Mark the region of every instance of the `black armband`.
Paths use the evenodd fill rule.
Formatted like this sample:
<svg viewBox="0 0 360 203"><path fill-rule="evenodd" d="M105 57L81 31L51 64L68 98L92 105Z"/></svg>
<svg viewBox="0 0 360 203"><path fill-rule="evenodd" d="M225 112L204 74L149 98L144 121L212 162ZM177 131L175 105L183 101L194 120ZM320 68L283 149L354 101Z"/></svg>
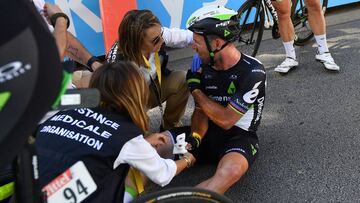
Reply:
<svg viewBox="0 0 360 203"><path fill-rule="evenodd" d="M62 17L64 17L67 21L67 28L69 27L70 23L70 21L68 17L65 13L57 13L53 14L50 18L50 21L53 27L55 27L56 22L57 18Z"/></svg>
<svg viewBox="0 0 360 203"><path fill-rule="evenodd" d="M89 71L92 72L94 71L91 66L92 66L93 63L97 61L97 62L101 62L100 61L97 57L93 56L87 61L87 64L86 64Z"/></svg>

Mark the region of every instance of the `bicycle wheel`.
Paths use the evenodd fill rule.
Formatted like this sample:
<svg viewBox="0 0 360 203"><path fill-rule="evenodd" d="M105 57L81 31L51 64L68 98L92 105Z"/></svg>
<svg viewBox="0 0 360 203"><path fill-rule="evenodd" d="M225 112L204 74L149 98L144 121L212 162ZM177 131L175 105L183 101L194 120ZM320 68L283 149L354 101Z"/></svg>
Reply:
<svg viewBox="0 0 360 203"><path fill-rule="evenodd" d="M308 12L303 0L298 0L298 5L297 5L293 14L292 17L295 33L295 35L294 44L298 46L302 46L309 42L312 37L313 39L314 34L312 31L308 21ZM322 10L324 14L325 14L327 6L328 0L321 0L322 4Z"/></svg>
<svg viewBox="0 0 360 203"><path fill-rule="evenodd" d="M240 24L240 31L239 35L238 44L237 43L238 48L241 52L252 56L256 56L258 50L261 42L264 28L264 10L261 1L253 0L248 0L240 7L238 11L237 18Z"/></svg>
<svg viewBox="0 0 360 203"><path fill-rule="evenodd" d="M131 202L133 203L166 203L234 203L231 200L217 193L207 190L198 188L190 187L179 187L159 191L152 193L146 194Z"/></svg>

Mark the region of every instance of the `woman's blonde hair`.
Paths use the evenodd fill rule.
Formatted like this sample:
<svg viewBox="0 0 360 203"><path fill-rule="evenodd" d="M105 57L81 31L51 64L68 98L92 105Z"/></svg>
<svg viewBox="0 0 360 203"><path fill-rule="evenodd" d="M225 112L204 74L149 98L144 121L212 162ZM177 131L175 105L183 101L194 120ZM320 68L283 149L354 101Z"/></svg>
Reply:
<svg viewBox="0 0 360 203"><path fill-rule="evenodd" d="M118 29L118 35L119 39L118 43L118 53L121 53L126 60L133 61L138 65L146 65L141 51L142 44L144 43L145 30L156 25L161 25L159 19L149 10L132 10L127 12L122 20Z"/></svg>
<svg viewBox="0 0 360 203"><path fill-rule="evenodd" d="M90 88L97 88L100 92L101 98L101 102L100 106L120 113L125 113L129 115L134 123L146 133L149 129L149 121L146 112L147 111L146 106L149 95L148 86L138 68L134 63L125 61L118 61L120 62L103 65L94 72L90 81Z"/></svg>

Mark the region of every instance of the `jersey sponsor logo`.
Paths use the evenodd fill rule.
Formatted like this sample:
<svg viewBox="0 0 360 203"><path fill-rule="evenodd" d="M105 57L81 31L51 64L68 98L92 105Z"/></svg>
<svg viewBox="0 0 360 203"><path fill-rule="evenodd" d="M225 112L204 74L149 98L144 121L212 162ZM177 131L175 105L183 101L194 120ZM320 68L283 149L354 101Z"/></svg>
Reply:
<svg viewBox="0 0 360 203"><path fill-rule="evenodd" d="M261 73L266 74L264 70L258 69L253 69L252 71L253 73L257 72Z"/></svg>
<svg viewBox="0 0 360 203"><path fill-rule="evenodd" d="M233 82L234 81L232 81L229 86L227 92L227 93L231 95L235 94L236 90L236 88Z"/></svg>
<svg viewBox="0 0 360 203"><path fill-rule="evenodd" d="M237 99L233 102L231 103L233 104L237 107L236 108L240 110L244 113L249 109L249 106L245 103L241 101L238 99Z"/></svg>
<svg viewBox="0 0 360 203"><path fill-rule="evenodd" d="M215 96L211 95L209 96L212 100L220 102L226 101L229 101L231 97L227 96Z"/></svg>
<svg viewBox="0 0 360 203"><path fill-rule="evenodd" d="M264 97L262 97L257 100L258 104L258 110L257 115L255 121L255 122L259 121L262 114L262 110L264 105Z"/></svg>
<svg viewBox="0 0 360 203"><path fill-rule="evenodd" d="M247 154L245 150L241 148L230 148L232 149L228 149L225 153L226 155L226 153L235 152L240 152L244 154Z"/></svg>
<svg viewBox="0 0 360 203"><path fill-rule="evenodd" d="M212 79L214 77L211 75L207 74L203 76L205 77L203 78L208 79Z"/></svg>
<svg viewBox="0 0 360 203"><path fill-rule="evenodd" d="M211 86L206 86L205 89L216 90L218 89L218 87L213 85Z"/></svg>
<svg viewBox="0 0 360 203"><path fill-rule="evenodd" d="M261 83L263 81L261 81L257 83L253 86L252 90L251 90L243 95L243 100L248 103L250 104L255 102L256 99L259 93L259 91L258 87Z"/></svg>
<svg viewBox="0 0 360 203"><path fill-rule="evenodd" d="M257 152L257 149L251 144L251 149L253 157Z"/></svg>
<svg viewBox="0 0 360 203"><path fill-rule="evenodd" d="M25 66L22 62L18 61L13 61L15 62L11 62L1 67L0 68L0 83L3 83L10 80L14 79L19 76L26 73L27 71L31 69L31 65L29 64L25 64Z"/></svg>
<svg viewBox="0 0 360 203"><path fill-rule="evenodd" d="M231 80L237 80L237 75L232 75L228 78Z"/></svg>

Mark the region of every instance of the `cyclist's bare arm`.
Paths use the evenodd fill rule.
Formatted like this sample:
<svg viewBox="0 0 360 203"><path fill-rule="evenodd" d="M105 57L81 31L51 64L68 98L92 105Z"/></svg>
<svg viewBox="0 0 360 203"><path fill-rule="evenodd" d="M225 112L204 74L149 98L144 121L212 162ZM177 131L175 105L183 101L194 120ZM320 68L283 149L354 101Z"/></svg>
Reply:
<svg viewBox="0 0 360 203"><path fill-rule="evenodd" d="M202 137L204 136L208 129L208 118L204 113L200 107L195 106L195 109L192 116L191 124L191 128L192 132L196 132Z"/></svg>
<svg viewBox="0 0 360 203"><path fill-rule="evenodd" d="M202 91L197 89L192 92L192 94L195 100L198 104L206 116L216 124L222 128L225 129L230 129L242 116L243 115L237 113L230 107L224 107L208 98Z"/></svg>

